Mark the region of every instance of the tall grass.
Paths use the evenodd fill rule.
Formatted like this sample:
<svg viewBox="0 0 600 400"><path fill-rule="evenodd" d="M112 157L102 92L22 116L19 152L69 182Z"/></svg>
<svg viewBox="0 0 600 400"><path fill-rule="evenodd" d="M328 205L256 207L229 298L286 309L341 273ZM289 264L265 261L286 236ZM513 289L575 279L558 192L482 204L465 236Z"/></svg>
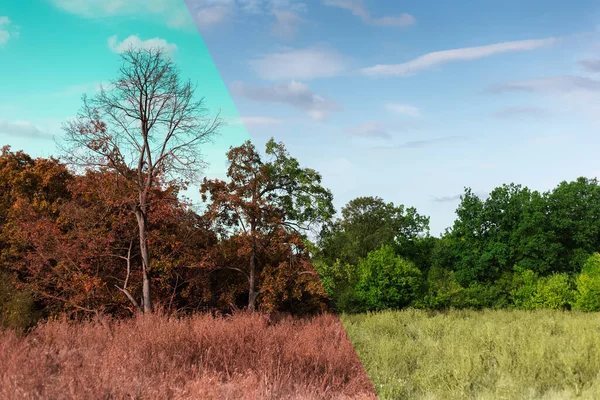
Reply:
<svg viewBox="0 0 600 400"><path fill-rule="evenodd" d="M342 321L381 399L600 399L600 314L545 310L533 311L486 310L482 311L459 310L439 313L416 310L404 310L350 316L342 315Z"/></svg>
<svg viewBox="0 0 600 400"><path fill-rule="evenodd" d="M372 387L337 317L325 314L306 321L287 319L274 324L263 316L242 314L227 318L216 318L206 315L180 319L157 315L144 316L129 320L82 322L52 321L39 325L29 335L21 336L9 330L0 332L0 399L275 399L376 399Z"/></svg>

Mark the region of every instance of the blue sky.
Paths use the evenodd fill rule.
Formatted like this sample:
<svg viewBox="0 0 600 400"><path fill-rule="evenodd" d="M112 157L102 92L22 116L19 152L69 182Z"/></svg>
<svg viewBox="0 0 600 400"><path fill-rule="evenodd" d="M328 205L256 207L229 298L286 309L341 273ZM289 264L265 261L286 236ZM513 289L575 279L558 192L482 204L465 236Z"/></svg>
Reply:
<svg viewBox="0 0 600 400"><path fill-rule="evenodd" d="M430 218L433 235L451 225L463 186L483 195L503 183L515 182L540 190L549 190L561 181L600 175L598 156L600 113L600 5L597 1L506 1L404 2L376 0L152 0L27 0L0 4L0 140L40 156L55 153L53 141L43 138L60 132L60 122L76 114L82 93L93 91L97 84L115 77L120 43L161 44L169 47L185 75L198 82L211 107L221 109L230 122L216 145L205 150L212 167L207 174L222 175L225 149L250 137L260 148L272 136L285 143L293 156L322 173L325 185L333 191L338 209L354 197L373 195L395 203L415 207Z"/></svg>
<svg viewBox="0 0 600 400"><path fill-rule="evenodd" d="M293 155L323 173L325 185L333 190L338 208L357 196L377 195L390 202L412 206L431 218L432 233L436 235L452 224L463 187L468 186L481 195L506 182L520 183L539 190L549 190L563 180L600 174L598 156L600 109L600 4L596 1L431 1L407 2L375 0L218 0L186 0L189 9L254 141L259 145L272 136L285 142Z"/></svg>
<svg viewBox="0 0 600 400"><path fill-rule="evenodd" d="M181 71L183 78L198 84L197 94L204 97L212 115L220 111L223 118L239 120L235 106L204 44L184 3L179 1L163 2L159 1L137 2L103 1L24 0L4 2L0 5L0 123L0 143L11 145L13 150L23 150L35 156L60 155L56 146L62 135L61 124L76 115L82 104L81 97L84 93L93 94L101 84L117 78L120 65L119 50L130 44L141 46L162 46L168 49ZM220 136L202 151L210 165L206 175L224 177L226 162L225 154L230 145L238 145L250 138L243 124L231 124L220 130ZM197 200L200 195L190 192Z"/></svg>

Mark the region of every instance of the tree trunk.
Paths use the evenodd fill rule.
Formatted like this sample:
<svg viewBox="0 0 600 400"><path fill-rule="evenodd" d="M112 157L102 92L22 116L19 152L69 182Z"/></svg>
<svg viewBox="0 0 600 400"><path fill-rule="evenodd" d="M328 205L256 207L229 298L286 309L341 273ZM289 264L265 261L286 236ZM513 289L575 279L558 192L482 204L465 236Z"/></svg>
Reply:
<svg viewBox="0 0 600 400"><path fill-rule="evenodd" d="M255 304L258 293L255 288L256 284L255 281L256 266L255 262L256 254L255 231L254 221L252 221L250 230L251 234L252 247L249 262L249 296L248 309L251 313L255 311Z"/></svg>
<svg viewBox="0 0 600 400"><path fill-rule="evenodd" d="M256 299L258 294L255 288L255 267L254 250L250 257L249 280L249 296L248 309L251 313L255 311L255 305Z"/></svg>
<svg viewBox="0 0 600 400"><path fill-rule="evenodd" d="M143 285L142 292L144 313L153 313L153 308L151 296L151 282L148 270L150 265L150 261L146 231L146 224L147 220L145 210L145 200L144 196L140 196L142 201L140 201L141 205L136 209L135 214L138 223L140 246L140 252L142 260Z"/></svg>

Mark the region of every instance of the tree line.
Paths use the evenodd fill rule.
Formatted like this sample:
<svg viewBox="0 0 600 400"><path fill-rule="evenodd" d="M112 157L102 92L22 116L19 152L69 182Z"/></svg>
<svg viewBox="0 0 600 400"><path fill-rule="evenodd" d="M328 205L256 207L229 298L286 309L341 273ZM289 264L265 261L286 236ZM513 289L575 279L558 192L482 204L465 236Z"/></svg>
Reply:
<svg viewBox="0 0 600 400"><path fill-rule="evenodd" d="M497 187L484 199L476 196L470 188L466 188L456 211L456 221L439 237L432 237L429 232L429 218L421 215L413 208L395 205L376 197L362 197L349 202L342 210L341 217L326 226L319 238L319 250L314 259L325 286L339 311L360 312L394 308L412 307L436 309L451 308L513 308L526 309L543 308L600 311L600 187L597 180L581 177L574 181L561 183L552 190L541 193L513 183Z"/></svg>
<svg viewBox="0 0 600 400"><path fill-rule="evenodd" d="M350 201L336 218L332 193L322 186L319 172L301 166L282 144L270 139L262 155L250 141L227 151L227 180L200 178L205 164L200 153L224 124L218 114L210 116L203 98L197 99L191 81L183 81L174 62L159 49L131 49L123 53L119 77L91 98L85 97L77 118L65 123L60 158L35 158L5 146L0 155L0 323L5 326L29 326L39 319L66 313L75 317L104 313L120 316L153 312L157 307L177 314L211 310L223 312L240 309L309 314L333 309L349 313L408 307L431 308L559 308L600 311L600 223L600 187L595 179L580 178L543 193L514 184L499 186L484 200L466 188L456 212L456 221L440 238L429 235L429 219L412 207L391 204L378 197L361 197ZM192 184L201 188L202 211L181 194Z"/></svg>
<svg viewBox="0 0 600 400"><path fill-rule="evenodd" d="M334 213L331 192L321 186L321 175L291 157L282 143L268 141L263 157L250 141L229 150L227 180L199 178L205 164L200 153L224 124L218 115L210 116L203 98L196 99L194 85L183 80L173 61L159 49L130 49L123 54L119 77L91 98L85 96L78 117L65 123L60 158L35 158L5 146L0 157L0 272L1 276L0 315L4 325L27 325L37 318L67 313L73 316L103 313L123 316L135 313L151 313L158 307L173 312L240 309L312 313L328 309L327 295L312 264L306 244L307 231L331 219ZM192 184L199 186L205 208L202 212L180 193Z"/></svg>

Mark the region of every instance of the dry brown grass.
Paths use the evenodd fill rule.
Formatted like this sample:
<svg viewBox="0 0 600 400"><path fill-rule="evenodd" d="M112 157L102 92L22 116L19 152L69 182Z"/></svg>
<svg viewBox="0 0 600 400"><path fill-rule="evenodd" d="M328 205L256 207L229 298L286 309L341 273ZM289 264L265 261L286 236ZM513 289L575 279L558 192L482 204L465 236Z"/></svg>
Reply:
<svg viewBox="0 0 600 400"><path fill-rule="evenodd" d="M261 315L238 315L228 318L215 318L205 315L181 319L151 314L130 320L80 323L63 321L54 321L41 324L26 336L19 336L11 331L0 332L0 399L269 399L376 399L374 391L337 317L330 315L319 316L309 320L284 320L274 324Z"/></svg>

